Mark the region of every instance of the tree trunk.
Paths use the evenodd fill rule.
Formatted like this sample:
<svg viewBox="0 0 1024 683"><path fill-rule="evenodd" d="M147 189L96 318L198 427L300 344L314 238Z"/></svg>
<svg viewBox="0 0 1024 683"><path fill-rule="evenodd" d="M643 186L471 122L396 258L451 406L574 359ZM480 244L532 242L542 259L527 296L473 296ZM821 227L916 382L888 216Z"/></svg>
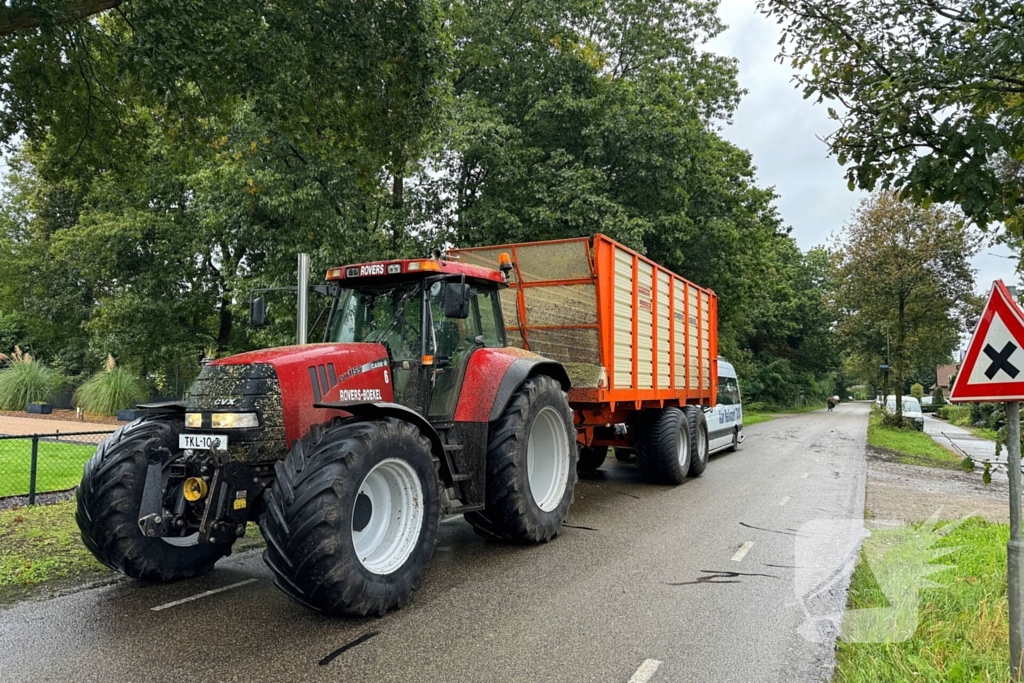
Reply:
<svg viewBox="0 0 1024 683"><path fill-rule="evenodd" d="M220 302L219 315L219 327L217 339L217 345L218 355L226 351L231 340L233 317L230 306L231 302L230 292L225 290Z"/></svg>

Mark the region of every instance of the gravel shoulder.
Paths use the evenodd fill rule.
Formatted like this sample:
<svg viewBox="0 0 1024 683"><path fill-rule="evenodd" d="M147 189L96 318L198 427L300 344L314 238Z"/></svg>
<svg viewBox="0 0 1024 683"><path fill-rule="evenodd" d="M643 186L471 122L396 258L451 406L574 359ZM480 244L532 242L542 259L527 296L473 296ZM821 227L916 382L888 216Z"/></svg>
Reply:
<svg viewBox="0 0 1024 683"><path fill-rule="evenodd" d="M1008 487L1005 477L994 477L991 484L983 484L980 471L970 473L953 470L902 464L894 461L891 455L880 449L869 447L867 453L867 481L865 495L865 507L868 518L891 519L913 522L925 520L938 511L940 519L955 519L972 514L992 522L1008 523Z"/></svg>

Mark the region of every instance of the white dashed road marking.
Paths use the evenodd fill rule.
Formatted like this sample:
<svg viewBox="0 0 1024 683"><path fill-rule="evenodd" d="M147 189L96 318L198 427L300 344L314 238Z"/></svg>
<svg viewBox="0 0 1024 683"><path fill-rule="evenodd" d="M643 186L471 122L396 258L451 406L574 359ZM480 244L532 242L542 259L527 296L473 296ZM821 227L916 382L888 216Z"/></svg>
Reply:
<svg viewBox="0 0 1024 683"><path fill-rule="evenodd" d="M802 478L808 478L810 474L809 472L802 474Z"/></svg>
<svg viewBox="0 0 1024 683"><path fill-rule="evenodd" d="M628 683L646 683L651 679L658 669L662 662L658 660L650 659L646 659L629 680Z"/></svg>
<svg viewBox="0 0 1024 683"><path fill-rule="evenodd" d="M741 562L753 546L755 542L748 541L743 543L739 549L734 555L731 559L735 562Z"/></svg>
<svg viewBox="0 0 1024 683"><path fill-rule="evenodd" d="M211 590L182 599L171 602L151 608L151 611L160 611L186 603L250 584L258 580L254 578L252 578L216 589Z"/></svg>
<svg viewBox="0 0 1024 683"><path fill-rule="evenodd" d="M782 498L780 502L778 504L779 506L783 506L787 504L791 499L791 497L789 496L785 496L787 497Z"/></svg>

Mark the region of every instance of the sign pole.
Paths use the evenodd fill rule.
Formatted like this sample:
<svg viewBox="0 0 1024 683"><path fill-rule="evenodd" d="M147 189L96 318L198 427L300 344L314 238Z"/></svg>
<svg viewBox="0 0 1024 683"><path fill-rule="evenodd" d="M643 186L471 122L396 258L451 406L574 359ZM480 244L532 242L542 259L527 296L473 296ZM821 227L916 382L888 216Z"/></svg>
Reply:
<svg viewBox="0 0 1024 683"><path fill-rule="evenodd" d="M1005 402L1007 421L1007 438L1009 490L1010 500L1010 539L1008 543L1008 587L1010 630L1011 673L1013 681L1022 681L1022 650L1024 650L1024 583L1021 579L1021 571L1024 564L1024 539L1022 539L1022 523L1020 429L1020 403L1016 401Z"/></svg>

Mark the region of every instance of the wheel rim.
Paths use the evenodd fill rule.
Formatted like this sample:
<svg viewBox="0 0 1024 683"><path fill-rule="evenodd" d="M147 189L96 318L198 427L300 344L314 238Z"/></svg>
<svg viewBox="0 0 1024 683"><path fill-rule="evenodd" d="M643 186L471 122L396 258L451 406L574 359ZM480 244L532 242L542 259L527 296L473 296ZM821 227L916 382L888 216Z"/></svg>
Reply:
<svg viewBox="0 0 1024 683"><path fill-rule="evenodd" d="M189 547L197 545L199 541L199 532L194 532L185 536L175 537L161 537L164 542L175 547Z"/></svg>
<svg viewBox="0 0 1024 683"><path fill-rule="evenodd" d="M708 447L707 428L703 424L699 429L698 450L698 459L702 462L708 457Z"/></svg>
<svg viewBox="0 0 1024 683"><path fill-rule="evenodd" d="M363 479L353 504L351 530L354 548L360 563L370 572L381 575L392 573L402 566L412 553L421 534L424 520L423 491L420 480L414 469L406 461L392 458L381 461Z"/></svg>
<svg viewBox="0 0 1024 683"><path fill-rule="evenodd" d="M535 502L541 510L547 512L555 509L560 503L567 485L570 464L569 449L564 419L554 407L546 406L537 414L530 429L527 451L527 467L530 490Z"/></svg>
<svg viewBox="0 0 1024 683"><path fill-rule="evenodd" d="M679 463L684 469L688 467L690 458L689 449L689 442L688 435L683 425L680 425L677 440L678 444L677 449L677 456Z"/></svg>

